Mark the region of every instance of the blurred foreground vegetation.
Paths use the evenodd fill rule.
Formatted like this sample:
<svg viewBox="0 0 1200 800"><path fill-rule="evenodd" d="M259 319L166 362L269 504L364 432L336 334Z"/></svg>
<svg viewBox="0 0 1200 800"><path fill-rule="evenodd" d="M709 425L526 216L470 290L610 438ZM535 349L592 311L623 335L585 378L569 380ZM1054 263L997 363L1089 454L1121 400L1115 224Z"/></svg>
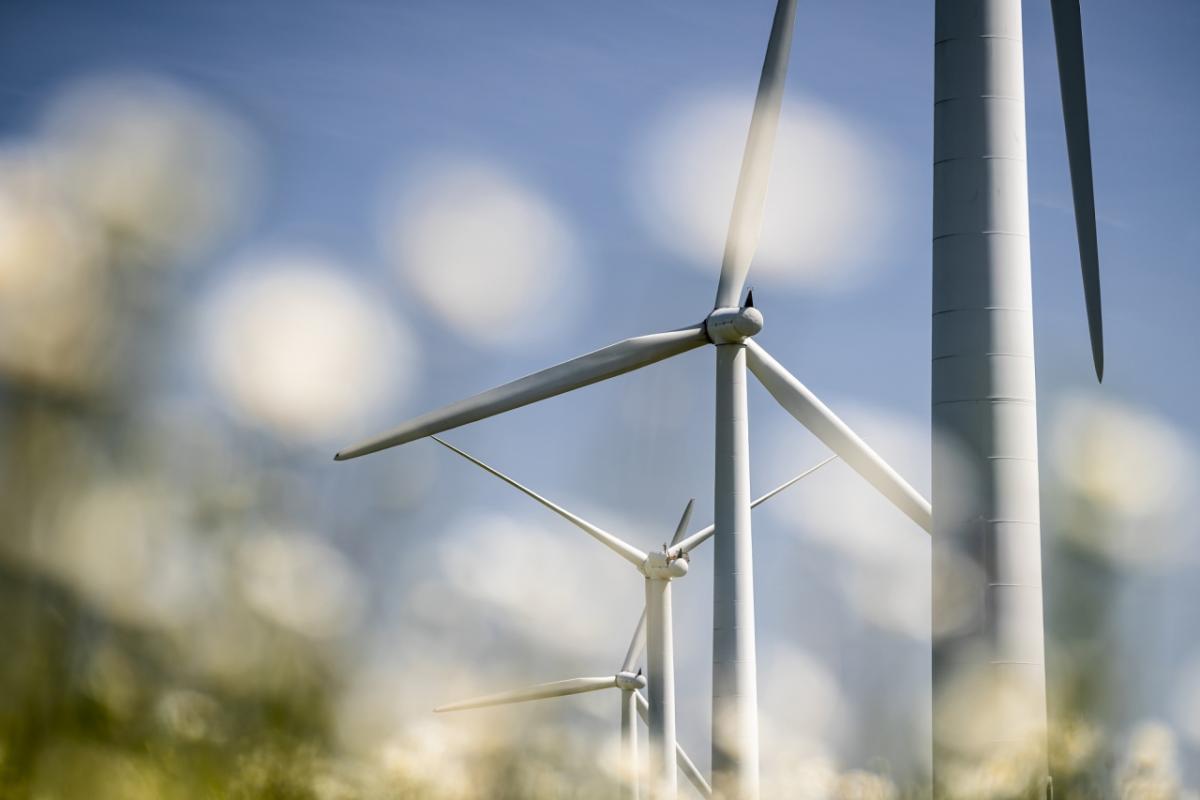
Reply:
<svg viewBox="0 0 1200 800"><path fill-rule="evenodd" d="M346 635L338 607L303 602L303 593L327 578L319 549L298 556L288 537L254 535L263 529L283 529L305 510L262 462L281 457L255 440L239 455L220 426L172 400L179 374L171 369L188 321L186 264L234 228L244 194L247 143L215 109L167 84L142 79L85 87L56 103L45 126L0 155L0 798L296 798L601 796L569 788L552 743L533 743L530 752L517 752L498 739L476 751L472 776L440 774L436 762L413 768L418 752L349 752L336 741L334 706ZM612 782L594 770L575 775L582 784L610 789Z"/></svg>
<svg viewBox="0 0 1200 800"><path fill-rule="evenodd" d="M345 678L349 628L364 593L324 561L328 551L280 533L310 512L295 484L277 476L286 447L232 446L226 425L193 413L174 369L192 279L183 268L236 229L251 147L214 109L158 83L141 81L67 98L50 117L47 129L9 147L0 160L0 798L135 800L142 798L471 798L610 797L615 779L589 755L553 735L515 743L501 729L477 732L466 755L421 750L411 739L370 747L348 747L339 733L336 706ZM1172 731L1150 725L1124 743L1106 735L1107 710L1116 678L1104 671L1104 649L1115 645L1107 621L1118 570L1092 547L1048 525L1053 566L1076 600L1059 602L1051 619L1056 798L1185 799ZM927 787L895 785L882 769L788 779L772 788L789 796L873 800L928 796ZM1003 761L972 767L956 788L960 797L999 800L1021 794L1025 776ZM1076 491L1058 517L1068 529L1103 529L1093 498Z"/></svg>

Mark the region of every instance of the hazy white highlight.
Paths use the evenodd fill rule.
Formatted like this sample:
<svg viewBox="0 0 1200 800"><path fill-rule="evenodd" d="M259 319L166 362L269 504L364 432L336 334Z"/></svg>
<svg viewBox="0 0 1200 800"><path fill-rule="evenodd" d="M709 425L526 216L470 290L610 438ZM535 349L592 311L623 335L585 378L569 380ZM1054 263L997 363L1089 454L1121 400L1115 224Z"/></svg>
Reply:
<svg viewBox="0 0 1200 800"><path fill-rule="evenodd" d="M234 414L245 421L267 429L287 439L323 442L358 426L387 399L394 399L410 384L398 381L399 375L411 380L417 356L397 321L380 302L346 275L346 268L323 255L302 251L264 254L244 259L210 302L202 331L209 370L216 386Z"/></svg>
<svg viewBox="0 0 1200 800"><path fill-rule="evenodd" d="M813 101L788 97L781 116L760 245L754 261L753 274L758 279L812 289L843 290L861 284L870 274L891 222L892 179L883 144L835 110ZM687 263L715 276L721 261L751 110L750 98L735 93L713 93L685 98L655 121L634 159L633 190L636 205L653 236Z"/></svg>
<svg viewBox="0 0 1200 800"><path fill-rule="evenodd" d="M796 535L811 538L845 556L844 568L839 574L839 583L856 611L874 624L921 641L930 636L930 549L928 536L844 463L836 462L771 502L768 513L786 523ZM919 489L928 483L929 463L928 434L917 421L880 409L839 401L832 407L890 464ZM789 418L772 437L768 457L771 473L782 475L829 455L823 444Z"/></svg>
<svg viewBox="0 0 1200 800"><path fill-rule="evenodd" d="M397 175L382 201L378 231L383 251L423 303L459 336L484 349L516 349L557 337L570 321L582 295L583 274L574 232L562 213L540 191L507 169L482 161L442 159L413 174Z"/></svg>

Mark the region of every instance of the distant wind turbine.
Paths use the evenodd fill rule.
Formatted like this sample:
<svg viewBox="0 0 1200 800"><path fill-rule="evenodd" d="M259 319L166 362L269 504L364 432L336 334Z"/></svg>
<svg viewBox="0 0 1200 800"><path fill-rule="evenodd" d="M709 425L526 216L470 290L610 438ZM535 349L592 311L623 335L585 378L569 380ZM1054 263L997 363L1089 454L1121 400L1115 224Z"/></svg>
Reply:
<svg viewBox="0 0 1200 800"><path fill-rule="evenodd" d="M354 458L429 436L636 370L705 345L716 346L715 529L713 640L712 760L714 793L728 800L752 800L759 796L759 743L749 473L748 416L746 386L747 367L781 405L881 493L927 532L931 530L931 505L803 385L752 339L763 328L763 316L754 306L752 292L741 300L750 264L758 243L795 15L796 0L779 0L774 16L735 196L714 307L700 323L666 332L631 338L532 374L405 422L394 430L337 453L337 460Z"/></svg>
<svg viewBox="0 0 1200 800"><path fill-rule="evenodd" d="M615 688L621 691L621 761L618 772L622 787L622 797L626 800L638 800L640 771L636 716L649 723L649 703L639 690L646 687L647 681L641 670L634 672L646 642L646 614L643 610L620 670L612 676L576 678L552 682L448 704L435 708L435 712L449 712L560 697ZM676 746L676 762L678 767L701 795L706 798L711 797L711 787L678 742Z"/></svg>
<svg viewBox="0 0 1200 800"><path fill-rule="evenodd" d="M712 525L685 537L695 501L688 502L670 543L659 552L645 552L560 506L472 455L434 435L435 441L525 494L582 530L632 564L645 578L645 609L620 671L610 678L578 678L442 707L434 710L454 710L591 691L614 687L622 689L622 718L623 754L627 764L636 763L636 739L625 723L631 716L634 691L645 686L648 691L648 717L650 756L649 778L652 798L674 798L677 792L676 754L678 750L675 720L675 677L673 653L673 622L671 581L687 575L690 552L710 538L715 529ZM751 503L752 508L773 497L832 461L837 456L832 456L776 487ZM647 643L648 679L633 673L642 649Z"/></svg>
<svg viewBox="0 0 1200 800"><path fill-rule="evenodd" d="M546 683L435 707L434 712L450 712L561 697L614 688L621 690L621 761L619 772L624 800L639 800L639 754L635 714L648 724L649 718L649 703L640 690L646 686L646 678L640 673L631 672L645 642L645 612L643 612L630 645L630 651L620 671L612 676L576 678ZM678 742L675 749L677 766L701 796L707 798L712 796L711 786Z"/></svg>

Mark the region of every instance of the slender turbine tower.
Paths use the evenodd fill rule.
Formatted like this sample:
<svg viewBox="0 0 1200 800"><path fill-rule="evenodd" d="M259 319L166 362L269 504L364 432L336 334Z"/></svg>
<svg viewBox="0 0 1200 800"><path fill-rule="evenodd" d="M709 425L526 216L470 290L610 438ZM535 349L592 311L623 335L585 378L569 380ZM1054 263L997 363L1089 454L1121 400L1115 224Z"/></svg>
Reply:
<svg viewBox="0 0 1200 800"><path fill-rule="evenodd" d="M932 381L934 546L936 555L934 574L934 777L942 792L953 794L951 775L956 765L970 769L995 756L1016 759L1042 794L1049 782L1046 758L1046 710L1033 327L1031 293L1021 0L936 0L933 233ZM1103 378L1103 351L1094 202L1078 0L1051 0L1087 311L1096 375ZM961 592L954 591L968 572L983 576L973 613L964 625ZM965 698L952 687L975 686L969 709L953 707Z"/></svg>
<svg viewBox="0 0 1200 800"><path fill-rule="evenodd" d="M453 710L564 695L615 687L622 689L622 727L626 765L636 764L636 740L625 722L632 722L633 692L647 684L640 674L631 673L648 641L648 701L647 711L649 731L651 798L674 798L677 792L676 763L680 751L676 739L673 645L672 581L686 575L690 553L713 535L716 526L709 526L685 538L693 507L693 500L688 502L670 543L659 552L646 553L556 504L476 457L436 436L431 436L435 441L528 496L573 524L633 564L645 578L645 608L620 671L611 678L580 678L487 697L434 710ZM832 461L837 456L831 456L751 502L751 509L773 497ZM685 772L695 768L685 756Z"/></svg>
<svg viewBox="0 0 1200 800"><path fill-rule="evenodd" d="M700 323L666 332L631 338L532 374L407 421L390 432L337 453L336 460L354 458L429 436L636 370L708 344L717 347L714 506L716 511L714 567L712 753L714 794L725 800L754 800L759 794L759 749L749 481L748 417L746 394L746 368L784 408L925 531L932 531L930 504L803 385L752 339L763 328L763 318L749 294L741 301L749 267L758 242L795 14L795 0L778 0L733 205L715 305Z"/></svg>

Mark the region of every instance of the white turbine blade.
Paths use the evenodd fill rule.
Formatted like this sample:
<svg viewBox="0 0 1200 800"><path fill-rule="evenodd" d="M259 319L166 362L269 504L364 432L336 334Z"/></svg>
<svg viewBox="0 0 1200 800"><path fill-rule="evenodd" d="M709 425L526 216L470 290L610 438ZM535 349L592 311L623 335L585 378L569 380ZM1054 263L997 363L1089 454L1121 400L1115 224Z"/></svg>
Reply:
<svg viewBox="0 0 1200 800"><path fill-rule="evenodd" d="M640 658L646 642L646 611L644 607L622 665L621 672L631 672Z"/></svg>
<svg viewBox="0 0 1200 800"><path fill-rule="evenodd" d="M632 338L526 376L410 420L392 431L337 453L334 460L347 460L448 430L641 368L708 343L703 324L673 331Z"/></svg>
<svg viewBox="0 0 1200 800"><path fill-rule="evenodd" d="M676 749L677 765L689 781L702 797L711 798L712 794L711 786L683 748L677 742ZM639 715L644 722L648 723L649 708L647 698L639 691L635 690Z"/></svg>
<svg viewBox="0 0 1200 800"><path fill-rule="evenodd" d="M690 553L690 552L713 536L715 532L715 524L711 524L682 540L675 548L682 554Z"/></svg>
<svg viewBox="0 0 1200 800"><path fill-rule="evenodd" d="M748 270L758 244L782 99L796 9L796 0L779 0L774 17L745 148L727 236L715 308L738 306Z"/></svg>
<svg viewBox="0 0 1200 800"><path fill-rule="evenodd" d="M677 742L676 747L677 764L684 775L702 797L707 798L712 798L712 790L710 785L682 747Z"/></svg>
<svg viewBox="0 0 1200 800"><path fill-rule="evenodd" d="M753 501L750 508L754 508L794 485L804 478L810 475L839 457L835 455L829 457L771 490ZM710 525L680 541L675 546L682 553L689 553L712 536L715 531L715 525Z"/></svg>
<svg viewBox="0 0 1200 800"><path fill-rule="evenodd" d="M617 676L608 677L584 677L546 683L520 689L493 694L437 707L434 712L446 712L517 703L578 694L617 687Z"/></svg>
<svg viewBox="0 0 1200 800"><path fill-rule="evenodd" d="M640 568L647 558L646 553L561 507L480 460L436 436L430 438L507 483L556 513L596 539L635 566Z"/></svg>
<svg viewBox="0 0 1200 800"><path fill-rule="evenodd" d="M814 472L818 470L838 458L836 454L825 459L807 470L792 478L753 501L751 505L752 508L780 493Z"/></svg>
<svg viewBox="0 0 1200 800"><path fill-rule="evenodd" d="M776 361L753 340L746 340L748 368L780 405L896 506L927 532L932 532L930 504L807 388Z"/></svg>
<svg viewBox="0 0 1200 800"><path fill-rule="evenodd" d="M676 545L683 537L691 520L695 499L691 499L686 506L677 526L676 530L671 541L672 546Z"/></svg>

